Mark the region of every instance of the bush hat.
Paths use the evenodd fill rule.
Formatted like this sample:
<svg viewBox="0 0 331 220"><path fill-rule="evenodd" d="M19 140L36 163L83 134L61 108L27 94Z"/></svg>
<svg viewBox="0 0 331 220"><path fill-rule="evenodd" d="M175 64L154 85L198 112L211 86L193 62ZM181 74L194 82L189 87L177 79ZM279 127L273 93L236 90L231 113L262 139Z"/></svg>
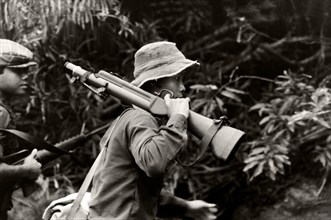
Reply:
<svg viewBox="0 0 331 220"><path fill-rule="evenodd" d="M30 50L23 46L13 41L5 39L0 39L0 67L19 68L23 68L35 65L38 63L32 61L33 55L33 54Z"/></svg>
<svg viewBox="0 0 331 220"><path fill-rule="evenodd" d="M193 68L197 69L199 67L199 63L197 61L193 61L186 58L185 57L176 46L176 44L171 42L163 41L148 44L142 47L135 53L134 72L134 79L131 83L136 86L141 87L145 82L162 78L174 76L188 68Z"/></svg>

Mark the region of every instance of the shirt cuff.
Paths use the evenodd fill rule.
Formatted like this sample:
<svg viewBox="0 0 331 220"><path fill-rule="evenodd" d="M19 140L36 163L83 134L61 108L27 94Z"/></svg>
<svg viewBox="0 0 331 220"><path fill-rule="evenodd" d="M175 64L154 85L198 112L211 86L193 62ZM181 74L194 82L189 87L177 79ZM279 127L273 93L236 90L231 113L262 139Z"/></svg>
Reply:
<svg viewBox="0 0 331 220"><path fill-rule="evenodd" d="M187 119L184 115L180 114L175 114L171 116L168 121L167 124L168 127L174 127L180 131L183 131L187 129Z"/></svg>

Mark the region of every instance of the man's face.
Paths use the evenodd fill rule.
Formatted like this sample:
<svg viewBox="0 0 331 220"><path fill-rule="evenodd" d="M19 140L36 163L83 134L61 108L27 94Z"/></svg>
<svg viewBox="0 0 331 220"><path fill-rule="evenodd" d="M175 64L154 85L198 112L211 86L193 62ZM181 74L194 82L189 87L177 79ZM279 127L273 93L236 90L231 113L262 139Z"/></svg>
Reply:
<svg viewBox="0 0 331 220"><path fill-rule="evenodd" d="M4 68L2 74L0 74L0 91L16 95L22 95L26 93L29 87L27 80L28 69L26 68Z"/></svg>
<svg viewBox="0 0 331 220"><path fill-rule="evenodd" d="M182 98L183 96L183 92L185 91L185 87L183 83L183 78L181 74L175 76L162 78L157 80L157 84L160 89L160 90L165 89L171 91L173 94L173 98Z"/></svg>

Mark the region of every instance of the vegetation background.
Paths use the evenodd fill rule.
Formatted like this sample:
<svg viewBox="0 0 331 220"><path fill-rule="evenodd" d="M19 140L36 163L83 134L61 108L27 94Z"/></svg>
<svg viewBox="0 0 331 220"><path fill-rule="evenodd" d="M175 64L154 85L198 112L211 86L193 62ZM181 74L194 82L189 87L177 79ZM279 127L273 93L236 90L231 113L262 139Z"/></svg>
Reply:
<svg viewBox="0 0 331 220"><path fill-rule="evenodd" d="M32 90L30 97L11 100L18 129L42 138L51 143L55 143L82 132L86 132L118 116L119 108L115 99L104 101L80 85L71 84L63 66L65 61L70 61L92 71L104 70L113 72L127 80L132 80L133 58L135 51L148 42L166 40L175 42L187 57L201 63L200 71L186 78L187 95L192 99L192 109L211 118L227 115L233 126L247 132L247 137L231 163L224 163L215 159L210 152L206 153L201 161L193 167L179 167L167 180L167 187L179 196L189 199L203 199L217 204L219 219L329 219L331 202L330 170L331 166L331 108L330 74L331 68L331 0L100 0L96 1L88 0L0 0L0 37L16 41L32 49L40 65L31 76ZM11 219L40 219L44 208L53 200L77 190L99 151L98 142L102 134L98 134L75 151L75 157L63 156L44 167L41 188L25 199L18 190L14 199L15 208L10 214ZM193 137L190 152L192 160L198 142Z"/></svg>

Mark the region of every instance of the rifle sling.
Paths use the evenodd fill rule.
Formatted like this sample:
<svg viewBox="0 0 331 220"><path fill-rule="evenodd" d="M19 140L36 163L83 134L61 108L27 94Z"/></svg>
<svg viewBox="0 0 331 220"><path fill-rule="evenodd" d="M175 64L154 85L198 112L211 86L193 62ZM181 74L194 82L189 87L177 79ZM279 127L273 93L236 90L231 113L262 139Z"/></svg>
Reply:
<svg viewBox="0 0 331 220"><path fill-rule="evenodd" d="M56 147L53 145L48 143L29 134L18 130L12 129L0 129L0 132L5 132L5 133L14 135L22 140L23 140L33 145L34 147L27 146L27 148L31 149L36 148L39 150L43 150L44 149L54 153L61 154L70 154L70 152L60 148Z"/></svg>
<svg viewBox="0 0 331 220"><path fill-rule="evenodd" d="M23 150L22 150L18 152L13 153L9 155L1 157L0 159L0 163L13 164L17 163L17 158L24 158L28 156L31 152L29 150L25 149Z"/></svg>
<svg viewBox="0 0 331 220"><path fill-rule="evenodd" d="M195 165L202 157L208 148L209 145L213 138L221 127L224 125L229 125L230 123L226 116L222 116L219 120L214 120L213 123L208 130L201 140L200 145L201 152L200 153L194 161L188 164L183 163L179 158L180 155L177 156L176 159L179 164L187 167Z"/></svg>

